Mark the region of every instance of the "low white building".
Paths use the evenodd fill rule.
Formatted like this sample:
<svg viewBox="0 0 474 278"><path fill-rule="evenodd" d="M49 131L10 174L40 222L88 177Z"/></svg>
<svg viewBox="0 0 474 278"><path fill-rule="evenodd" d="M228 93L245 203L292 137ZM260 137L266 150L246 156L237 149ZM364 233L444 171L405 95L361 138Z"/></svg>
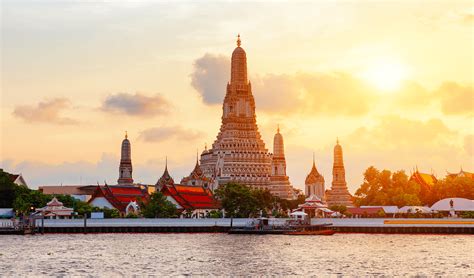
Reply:
<svg viewBox="0 0 474 278"><path fill-rule="evenodd" d="M474 200L472 200L464 198L446 198L437 202L431 206L431 209L435 211L449 211L453 210L457 212L464 211L474 211ZM452 203L452 208L451 205L451 201Z"/></svg>

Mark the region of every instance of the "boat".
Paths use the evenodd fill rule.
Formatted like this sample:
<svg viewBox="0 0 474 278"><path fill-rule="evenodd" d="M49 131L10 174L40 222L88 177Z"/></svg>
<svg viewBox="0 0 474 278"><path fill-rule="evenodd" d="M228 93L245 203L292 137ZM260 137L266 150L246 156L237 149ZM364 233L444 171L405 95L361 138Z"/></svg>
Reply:
<svg viewBox="0 0 474 278"><path fill-rule="evenodd" d="M236 227L232 228L227 232L230 234L252 234L256 235L273 234L283 234L297 230L286 224L282 225L269 225L269 219L264 217L259 217L261 218L254 219L247 223L247 225L242 227Z"/></svg>
<svg viewBox="0 0 474 278"><path fill-rule="evenodd" d="M294 235L332 235L336 231L329 228L332 224L325 224L311 225L309 220L306 218L294 218L287 220L282 224L276 225L274 224L270 225L269 219L264 217L253 219L246 224L245 226L241 227L235 227L231 228L228 232L230 234L249 234L260 235L271 234Z"/></svg>

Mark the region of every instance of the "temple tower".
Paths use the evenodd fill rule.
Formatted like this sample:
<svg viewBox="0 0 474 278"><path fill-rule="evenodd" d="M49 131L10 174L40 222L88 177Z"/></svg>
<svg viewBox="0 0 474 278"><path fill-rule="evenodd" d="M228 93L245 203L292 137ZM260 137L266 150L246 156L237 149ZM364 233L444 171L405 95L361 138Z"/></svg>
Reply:
<svg viewBox="0 0 474 278"><path fill-rule="evenodd" d="M283 137L278 126L277 132L274 136L273 147L273 155L271 167L272 171L270 179L270 183L271 185L270 190L274 195L285 199L289 199L293 198L292 187L290 183L289 178L286 174L286 161L284 151L284 146Z"/></svg>
<svg viewBox="0 0 474 278"><path fill-rule="evenodd" d="M122 141L121 150L121 157L119 169L119 175L118 184L121 185L132 185L133 183L132 172L131 151L131 145L126 131L124 140Z"/></svg>
<svg viewBox="0 0 474 278"><path fill-rule="evenodd" d="M318 171L315 165L315 161L314 154L313 155L313 164L310 172L307 176L305 180L305 194L308 198L312 195L316 195L319 199L324 200L325 198L325 182L324 178Z"/></svg>
<svg viewBox="0 0 474 278"><path fill-rule="evenodd" d="M174 181L170 174L169 173L167 167L167 159L166 157L165 168L165 169L161 177L160 177L155 185L156 191L161 191L161 189L165 186L170 186L174 185Z"/></svg>
<svg viewBox="0 0 474 278"><path fill-rule="evenodd" d="M227 85L223 106L222 121L219 133L211 148L202 152L201 157L201 168L205 176L212 180L211 189L214 190L220 185L230 182L236 182L253 187L263 189L270 189L270 178L272 171L272 154L267 150L259 132L256 119L255 106L255 102L252 92L251 85L247 77L247 62L246 53L241 46L240 34L237 40L237 46L232 53L231 64L231 72L230 81Z"/></svg>
<svg viewBox="0 0 474 278"><path fill-rule="evenodd" d="M345 170L343 160L343 154L341 145L339 144L339 140L337 140L337 143L334 149L333 178L331 190L326 191L326 199L329 206L334 205L344 205L348 207L353 206L352 197L348 190L345 178Z"/></svg>
<svg viewBox="0 0 474 278"><path fill-rule="evenodd" d="M190 186L196 186L200 187L209 188L211 181L210 179L205 176L200 166L199 161L197 156L196 158L196 162L195 166L193 170L190 174L189 176L182 178L180 184Z"/></svg>

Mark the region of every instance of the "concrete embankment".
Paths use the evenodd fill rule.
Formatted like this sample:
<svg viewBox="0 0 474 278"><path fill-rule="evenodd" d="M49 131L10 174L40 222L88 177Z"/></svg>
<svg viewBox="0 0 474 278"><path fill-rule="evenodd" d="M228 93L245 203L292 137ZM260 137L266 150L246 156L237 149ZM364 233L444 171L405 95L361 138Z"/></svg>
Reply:
<svg viewBox="0 0 474 278"><path fill-rule="evenodd" d="M224 219L86 219L53 219L37 220L36 225L36 232L39 233L226 233L230 228L232 222L232 227L238 227L245 226L251 219L240 218L236 219L229 219ZM474 234L474 219L389 219L385 218L371 219L319 219L312 219L312 224L332 224L332 228L338 232L347 233L399 233L422 234ZM270 219L270 225L280 225L284 223L286 219Z"/></svg>
<svg viewBox="0 0 474 278"><path fill-rule="evenodd" d="M402 219L372 218L362 218L360 219L312 219L312 223L315 224L330 223L337 232L350 233L380 233L403 234L474 234L474 219Z"/></svg>

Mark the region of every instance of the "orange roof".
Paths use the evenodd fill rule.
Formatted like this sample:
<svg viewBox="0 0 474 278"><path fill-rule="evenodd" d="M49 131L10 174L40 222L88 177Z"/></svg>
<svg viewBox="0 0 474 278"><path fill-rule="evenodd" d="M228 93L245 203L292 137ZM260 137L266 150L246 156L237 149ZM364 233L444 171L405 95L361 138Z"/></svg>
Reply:
<svg viewBox="0 0 474 278"><path fill-rule="evenodd" d="M410 180L414 181L419 184L424 186L428 186L430 187L434 185L437 181L436 177L434 175L430 174L421 173L417 171L415 172L414 172L410 178Z"/></svg>
<svg viewBox="0 0 474 278"><path fill-rule="evenodd" d="M149 196L147 190L139 187L133 186L111 186L105 185L104 187L97 186L96 190L93 195L89 201L90 204L93 200L98 197L103 197L107 199L114 207L120 211L125 211L126 207L130 202L134 201L138 201L138 199L147 200Z"/></svg>
<svg viewBox="0 0 474 278"><path fill-rule="evenodd" d="M214 198L210 191L202 187L194 186L172 185L162 187L162 192L165 196L169 196L173 198L179 205L185 209L216 209L220 207L219 203Z"/></svg>

